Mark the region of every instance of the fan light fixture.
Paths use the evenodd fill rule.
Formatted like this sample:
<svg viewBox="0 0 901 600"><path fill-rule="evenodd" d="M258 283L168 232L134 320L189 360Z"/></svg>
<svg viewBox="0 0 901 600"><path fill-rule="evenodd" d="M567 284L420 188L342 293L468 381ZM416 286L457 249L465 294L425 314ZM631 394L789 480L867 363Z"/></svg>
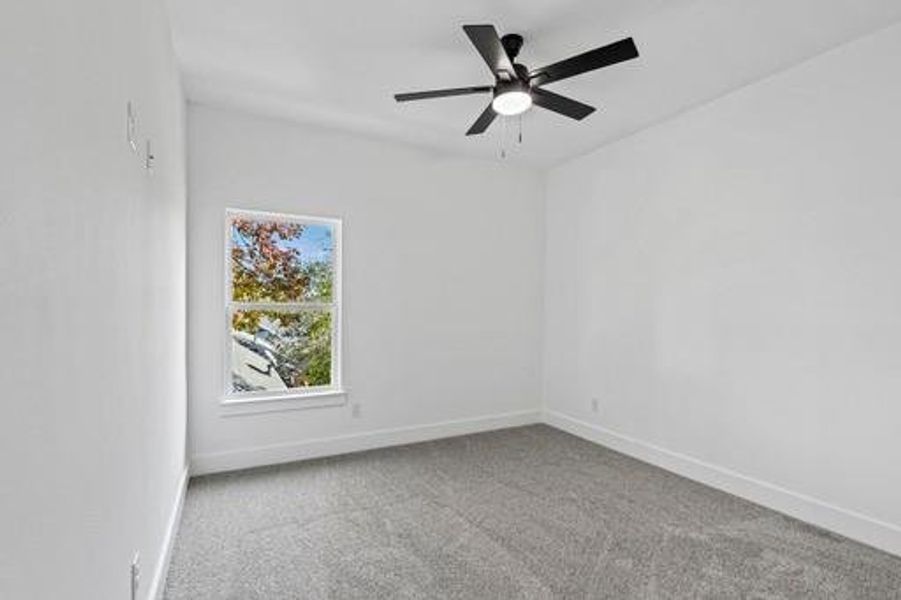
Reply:
<svg viewBox="0 0 901 600"><path fill-rule="evenodd" d="M530 94L524 91L513 90L502 93L493 98L492 105L493 110L499 114L506 116L511 116L521 114L530 108L533 102Z"/></svg>

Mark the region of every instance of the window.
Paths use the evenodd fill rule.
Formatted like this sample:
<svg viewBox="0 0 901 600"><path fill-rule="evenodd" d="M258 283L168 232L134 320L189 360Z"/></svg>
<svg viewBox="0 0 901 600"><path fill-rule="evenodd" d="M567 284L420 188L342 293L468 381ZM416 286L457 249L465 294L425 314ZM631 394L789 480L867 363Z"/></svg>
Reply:
<svg viewBox="0 0 901 600"><path fill-rule="evenodd" d="M251 399L288 397L341 391L340 364L341 282L340 264L341 224L340 220L229 210L226 215L227 367L226 395L231 399Z"/></svg>

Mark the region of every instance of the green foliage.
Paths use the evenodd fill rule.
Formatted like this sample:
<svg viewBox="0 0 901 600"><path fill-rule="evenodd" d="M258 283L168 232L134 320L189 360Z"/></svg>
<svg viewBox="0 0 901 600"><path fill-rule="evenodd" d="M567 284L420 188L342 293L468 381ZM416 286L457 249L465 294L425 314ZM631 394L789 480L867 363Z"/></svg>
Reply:
<svg viewBox="0 0 901 600"><path fill-rule="evenodd" d="M331 263L318 261L305 264L302 268L304 275L308 280L308 290L305 295L306 299L317 301L330 302L332 298L333 280L333 271Z"/></svg>
<svg viewBox="0 0 901 600"><path fill-rule="evenodd" d="M331 314L321 312L311 325L310 330L311 349L308 354L308 360L305 371L307 380L311 382L307 385L328 385L331 381Z"/></svg>

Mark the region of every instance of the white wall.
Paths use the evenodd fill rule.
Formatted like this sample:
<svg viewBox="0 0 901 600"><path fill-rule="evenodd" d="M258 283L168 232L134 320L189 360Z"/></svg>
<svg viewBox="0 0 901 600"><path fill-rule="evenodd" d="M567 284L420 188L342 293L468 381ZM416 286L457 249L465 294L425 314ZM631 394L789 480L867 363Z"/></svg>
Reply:
<svg viewBox="0 0 901 600"><path fill-rule="evenodd" d="M797 513L814 519L813 510L837 509L819 521L901 553L901 279L901 68L901 26L893 26L551 171L547 203L546 374L545 404L552 416L611 440L690 469L703 467L693 459L755 479L760 499L768 482L789 492L772 504L800 502ZM599 413L591 411L591 397L599 399Z"/></svg>
<svg viewBox="0 0 901 600"><path fill-rule="evenodd" d="M536 419L540 402L543 239L543 182L540 175L495 162L463 160L406 147L203 106L189 105L189 413L192 465L199 471L233 468ZM350 392L345 406L239 416L222 415L224 326L223 249L225 207L344 218L345 382ZM361 417L353 418L351 404L360 404ZM449 421L458 422L450 426L419 428Z"/></svg>
<svg viewBox="0 0 901 600"><path fill-rule="evenodd" d="M0 386L3 412L0 428L0 596L5 599L129 599L131 562L135 550L142 554L143 584L139 598L148 597L184 465L185 395L184 344L185 287L183 102L171 50L167 21L157 0L87 0L79 2L33 0L4 3L0 13L0 114L4 123L0 140L0 333ZM154 176L148 176L124 140L127 99L138 104L140 135L152 138L158 159Z"/></svg>

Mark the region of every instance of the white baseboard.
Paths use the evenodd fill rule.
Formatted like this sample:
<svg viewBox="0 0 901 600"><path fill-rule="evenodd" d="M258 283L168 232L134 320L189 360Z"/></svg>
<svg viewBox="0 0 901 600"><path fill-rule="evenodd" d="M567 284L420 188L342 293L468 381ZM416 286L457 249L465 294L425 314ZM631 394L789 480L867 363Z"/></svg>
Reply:
<svg viewBox="0 0 901 600"><path fill-rule="evenodd" d="M677 474L738 496L779 512L818 526L893 554L901 555L901 527L794 492L764 481L660 447L554 411L545 411L543 420L546 424L662 468Z"/></svg>
<svg viewBox="0 0 901 600"><path fill-rule="evenodd" d="M165 534L157 563L146 598L150 600L162 600L167 575L178 528L180 522L189 476L189 470L186 466L180 478Z"/></svg>
<svg viewBox="0 0 901 600"><path fill-rule="evenodd" d="M461 435L532 424L541 422L541 410L528 410L469 419L442 422L433 424L381 430L275 445L264 446L224 452L195 455L191 462L191 475L200 475L342 454L378 448L426 441Z"/></svg>

